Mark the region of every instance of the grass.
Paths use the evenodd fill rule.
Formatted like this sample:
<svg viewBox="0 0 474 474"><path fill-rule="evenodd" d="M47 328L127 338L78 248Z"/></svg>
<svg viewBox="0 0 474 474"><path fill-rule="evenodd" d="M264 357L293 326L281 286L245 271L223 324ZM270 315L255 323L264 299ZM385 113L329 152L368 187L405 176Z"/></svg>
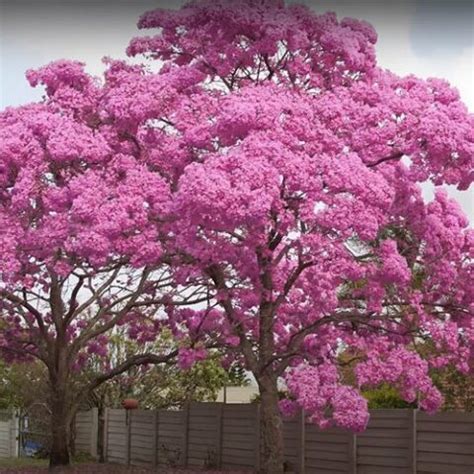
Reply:
<svg viewBox="0 0 474 474"><path fill-rule="evenodd" d="M0 472L4 472L4 470L9 469L39 468L46 467L48 466L48 460L44 459L24 458L0 458Z"/></svg>

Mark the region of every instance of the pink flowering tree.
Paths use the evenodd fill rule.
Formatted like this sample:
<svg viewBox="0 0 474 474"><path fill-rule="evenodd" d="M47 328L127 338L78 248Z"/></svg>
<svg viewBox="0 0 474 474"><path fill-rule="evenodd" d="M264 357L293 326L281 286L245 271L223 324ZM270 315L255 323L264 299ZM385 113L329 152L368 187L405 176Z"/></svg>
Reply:
<svg viewBox="0 0 474 474"><path fill-rule="evenodd" d="M429 378L429 368L453 364L465 372L471 368L474 331L473 323L472 232L458 205L440 189L430 204L423 200L419 183L448 184L467 190L473 178L474 122L454 89L443 81L398 76L377 67L375 56L376 33L366 22L316 14L307 8L274 0L194 1L177 11L158 10L144 14L138 25L157 31L131 41L128 54L142 58L142 66L109 60L104 82L91 79L77 63L59 62L29 74L30 82L47 86L45 102L4 112L1 116L1 241L3 313L9 328L1 333L5 350L46 359L54 389L67 392L67 377L58 383L56 373L69 373L88 349L99 350L115 324L129 324L134 337L152 338L164 325L173 332L179 352L172 348L145 360L159 362L177 353L182 368L206 357L206 346L218 346L225 354L223 363L238 361L255 375L261 394L262 473L283 473L281 414L302 406L311 420L323 427L333 424L362 431L368 420L367 406L358 388L385 383L393 384L408 401L418 400L421 409L436 410L442 399ZM357 386L344 385L339 371L340 353L349 350L355 355ZM428 339L437 350L428 358L419 357L416 346ZM289 399L279 404L278 388L285 384Z"/></svg>
<svg viewBox="0 0 474 474"><path fill-rule="evenodd" d="M52 434L51 465L69 464L69 427L78 408L99 385L136 365L170 363L178 355L177 346L167 343L159 353L147 351L147 342L155 341L163 326L159 303L165 297L167 305L197 303L203 299L198 290L170 287L171 277L167 267L170 256L165 254L161 242L168 231L166 227L170 214L170 181L142 157L140 140L136 134L138 120L129 109L118 115L121 94L128 95L127 84L112 67L102 83L86 75L80 63L60 61L35 71L29 71L26 75L33 86L40 84L46 86L46 98L40 103L7 109L0 113L0 293L1 299L0 354L6 361L39 359L47 366L49 377ZM138 342L139 351L130 357L118 359L109 352L108 340L118 326ZM189 81L162 79L158 76L150 81L142 94L152 94L166 83L167 105L172 107L172 94L185 93ZM92 356L100 359L102 369L91 377L77 377ZM186 365L186 353L185 349L179 361Z"/></svg>
<svg viewBox="0 0 474 474"><path fill-rule="evenodd" d="M435 411L442 401L429 376L429 368L453 364L465 372L471 368L473 340L473 233L458 205L440 188L447 183L465 191L473 180L474 120L454 89L443 80L401 77L377 67L374 46L378 35L368 23L352 19L338 20L334 14L317 15L308 8L275 0L210 1L193 1L178 11L157 10L143 14L138 26L152 30L150 36L132 39L127 53L151 63L158 60L159 73L122 68L121 79L130 92L129 101L116 109L122 115L154 109L167 92L149 93L148 85L163 75L198 80L189 94L163 110L145 117L134 136L145 159L171 180L173 229L167 242L167 252L175 256L171 271L176 284L206 289L210 299L205 309L168 307L169 323L176 337L197 337L204 331L255 375L261 394L262 473L283 472L281 413L302 406L310 419L321 426L337 425L354 430L364 430L368 420L367 404L358 389L383 383L393 384L407 401L417 401L422 410ZM354 355L356 387L344 385L340 375L340 353L349 349ZM433 202L423 201L420 184L429 181L437 187ZM431 357L421 358L416 346L430 340L436 349ZM280 384L287 387L289 399L279 404L278 391ZM203 357L203 351L188 350L188 357Z"/></svg>

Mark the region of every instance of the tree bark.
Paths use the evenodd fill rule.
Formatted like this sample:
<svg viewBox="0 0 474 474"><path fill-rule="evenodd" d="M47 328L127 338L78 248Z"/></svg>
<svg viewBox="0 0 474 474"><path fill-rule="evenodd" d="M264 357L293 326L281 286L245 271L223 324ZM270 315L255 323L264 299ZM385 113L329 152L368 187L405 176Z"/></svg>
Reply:
<svg viewBox="0 0 474 474"><path fill-rule="evenodd" d="M51 433L52 435L50 457L50 467L53 468L59 466L66 466L70 464L70 432L71 416L65 391L53 389L51 408Z"/></svg>
<svg viewBox="0 0 474 474"><path fill-rule="evenodd" d="M283 437L283 427L281 414L279 408L279 402L277 382L277 377L273 375L264 375L257 379L259 387L261 400L260 414L261 412L260 425L261 453L259 474L279 474L284 472Z"/></svg>
<svg viewBox="0 0 474 474"><path fill-rule="evenodd" d="M75 412L72 403L70 389L70 371L68 365L68 360L65 353L65 345L62 338L58 338L53 358L48 366L50 382L50 397L49 401L51 416L51 439L50 462L50 468L61 466L69 466L71 459L71 453L70 449L71 439L71 426Z"/></svg>

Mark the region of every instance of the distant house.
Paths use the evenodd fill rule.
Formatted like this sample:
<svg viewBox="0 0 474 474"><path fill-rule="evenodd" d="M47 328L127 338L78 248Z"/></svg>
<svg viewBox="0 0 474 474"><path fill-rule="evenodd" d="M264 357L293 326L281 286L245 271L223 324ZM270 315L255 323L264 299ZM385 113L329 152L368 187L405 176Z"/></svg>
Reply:
<svg viewBox="0 0 474 474"><path fill-rule="evenodd" d="M247 386L235 386L225 387L219 391L216 401L226 403L248 403L252 402L255 397L259 394L258 387L252 384Z"/></svg>

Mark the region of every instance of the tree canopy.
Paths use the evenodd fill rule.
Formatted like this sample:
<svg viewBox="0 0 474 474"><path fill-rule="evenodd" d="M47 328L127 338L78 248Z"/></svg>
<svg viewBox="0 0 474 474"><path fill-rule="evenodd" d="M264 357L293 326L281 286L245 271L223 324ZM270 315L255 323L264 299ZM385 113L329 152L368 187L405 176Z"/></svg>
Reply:
<svg viewBox="0 0 474 474"><path fill-rule="evenodd" d="M278 473L283 469L277 382L283 378L293 399L280 404L287 411L301 405L315 423L363 430L368 420L367 403L356 388L344 384L339 371L339 352L350 346L363 354L355 370L357 385L394 384L408 402L418 399L422 409L437 410L443 399L429 377L429 368L452 364L466 372L473 360L473 232L459 206L440 187L447 183L465 191L473 181L474 119L454 89L443 80L400 77L377 66L375 54L376 31L364 21L317 13L306 7L273 0L192 1L177 11L160 9L143 14L138 26L155 32L132 40L127 53L142 59L139 64L109 59L103 79L92 78L78 61L58 61L28 73L29 83L46 87L43 102L6 110L0 114L0 197L2 310L9 327L1 335L4 354L28 354L46 361L55 387L63 386L66 374L91 352L106 355L107 333L116 325L127 325L135 340L152 341L164 326L172 331L177 346L147 357L147 362L164 362L177 355L182 368L207 357L207 348L218 347L225 352L224 362L238 361L255 375L262 397L263 472ZM432 340L439 350L435 357L423 358L415 351L418 341ZM423 201L420 184L429 181L439 188L432 203ZM103 377L117 374L112 367Z"/></svg>

